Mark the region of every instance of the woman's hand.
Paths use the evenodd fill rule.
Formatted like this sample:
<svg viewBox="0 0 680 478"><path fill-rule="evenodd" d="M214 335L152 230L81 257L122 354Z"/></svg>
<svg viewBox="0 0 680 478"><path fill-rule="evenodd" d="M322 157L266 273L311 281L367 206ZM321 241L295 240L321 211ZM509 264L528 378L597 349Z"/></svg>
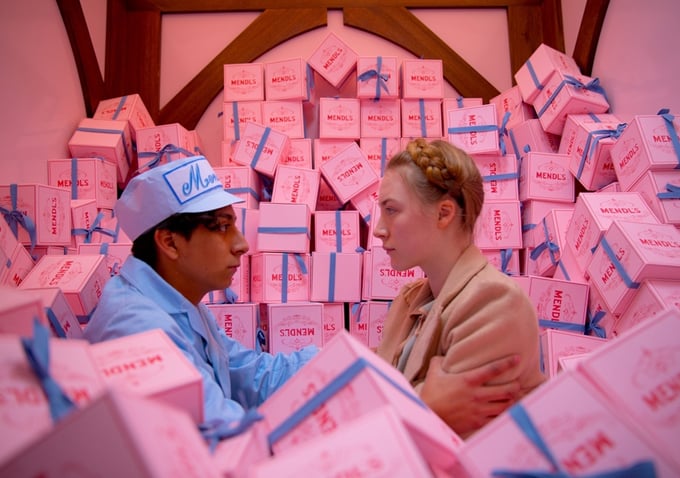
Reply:
<svg viewBox="0 0 680 478"><path fill-rule="evenodd" d="M500 384L488 384L488 383L519 364L519 355L511 355L464 372L450 373L443 370L442 365L443 356L436 356L431 359L426 377L420 391L420 398L460 436L464 438L485 425L512 405L520 396L520 385L518 380Z"/></svg>

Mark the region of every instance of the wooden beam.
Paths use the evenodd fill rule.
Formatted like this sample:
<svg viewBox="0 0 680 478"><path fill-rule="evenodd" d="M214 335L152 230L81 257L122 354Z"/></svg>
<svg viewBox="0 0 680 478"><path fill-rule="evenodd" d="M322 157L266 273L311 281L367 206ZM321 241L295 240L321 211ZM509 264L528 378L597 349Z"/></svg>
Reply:
<svg viewBox="0 0 680 478"><path fill-rule="evenodd" d="M406 49L418 57L439 59L443 59L444 77L462 96L471 96L482 97L486 103L491 98L499 94L499 91L435 34L413 14L403 7L372 7L368 8L343 8L344 23L382 37Z"/></svg>
<svg viewBox="0 0 680 478"><path fill-rule="evenodd" d="M580 68L582 73L587 76L591 76L596 52L597 46L610 0L588 0L585 7L578 34L573 54L572 56Z"/></svg>
<svg viewBox="0 0 680 478"><path fill-rule="evenodd" d="M223 89L223 65L230 63L246 63L254 60L274 47L299 34L327 24L327 11L323 8L285 10L277 9L267 10L260 15L237 37L205 67L160 111L158 122L162 124L178 122L188 129L193 130L210 103Z"/></svg>

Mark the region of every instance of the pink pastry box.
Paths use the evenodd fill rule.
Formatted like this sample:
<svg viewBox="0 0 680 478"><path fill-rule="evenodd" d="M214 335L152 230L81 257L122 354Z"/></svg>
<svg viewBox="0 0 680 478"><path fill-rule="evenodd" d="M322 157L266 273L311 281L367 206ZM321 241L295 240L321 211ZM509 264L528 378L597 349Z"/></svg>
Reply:
<svg viewBox="0 0 680 478"><path fill-rule="evenodd" d="M0 468L0 476L71 476L75 473L87 476L116 476L155 477L175 475L217 478L221 476L205 442L192 419L183 411L159 401L142 397L116 389L110 389L82 409L74 412Z"/></svg>
<svg viewBox="0 0 680 478"><path fill-rule="evenodd" d="M532 247L527 251L532 270L531 274L552 277L555 271L557 264L561 257L563 251L566 247L566 240L565 238L567 226L573 215L573 209L553 209L543 219L532 232L534 237L532 241Z"/></svg>
<svg viewBox="0 0 680 478"><path fill-rule="evenodd" d="M81 323L89 321L89 316L94 310L97 305L103 289L110 276L106 264L104 255L46 255L39 259L35 266L18 286L23 289L29 289L49 287L57 287L61 288L69 304Z"/></svg>
<svg viewBox="0 0 680 478"><path fill-rule="evenodd" d="M495 104L497 116L497 123L499 127L503 125L505 115L509 112L509 116L505 124L505 128L510 128L527 120L536 118L535 110L531 105L523 100L519 86L517 85L502 92L498 95L489 99L489 104ZM515 152L513 150L507 152Z"/></svg>
<svg viewBox="0 0 680 478"><path fill-rule="evenodd" d="M426 460L444 470L452 468L456 462L455 452L463 441L433 412L419 399L411 386L401 373L345 332L341 332L309 362L261 405L259 409L269 430L268 438L275 455L282 454L310 440L341 430L345 426L376 409L389 404L393 406Z"/></svg>
<svg viewBox="0 0 680 478"><path fill-rule="evenodd" d="M189 157L193 155L193 140L188 130L179 123L172 123L140 129L137 133L137 149L138 165L139 169L152 167L185 157Z"/></svg>
<svg viewBox="0 0 680 478"><path fill-rule="evenodd" d="M116 168L114 164L101 158L73 158L69 159L47 159L48 177L48 184L65 189L70 192L71 199L95 199L97 207L112 209L117 199Z"/></svg>
<svg viewBox="0 0 680 478"><path fill-rule="evenodd" d="M284 203L262 202L259 209L259 221L257 239L257 247L260 252L277 252L310 253L311 228L311 212L306 203Z"/></svg>
<svg viewBox="0 0 680 478"><path fill-rule="evenodd" d="M61 338L78 339L83 339L83 334L82 329L75 314L69 305L63 292L59 287L48 287L47 288L29 289L22 289L20 292L39 300L44 308L45 314L49 323L51 332L56 336Z"/></svg>
<svg viewBox="0 0 680 478"><path fill-rule="evenodd" d="M496 154L500 152L498 126L496 122L496 107L492 104L481 105L447 110L444 118L444 132L449 142L470 154Z"/></svg>
<svg viewBox="0 0 680 478"><path fill-rule="evenodd" d="M679 160L678 153L673 144L673 137L677 140L680 129L680 119L671 115L636 115L629 123L611 150L611 157L621 189L627 191L647 170L668 170L677 168Z"/></svg>
<svg viewBox="0 0 680 478"><path fill-rule="evenodd" d="M482 176L485 200L519 200L518 185L518 164L514 155L486 154L475 154L472 157Z"/></svg>
<svg viewBox="0 0 680 478"><path fill-rule="evenodd" d="M357 144L353 142L329 160L320 165L321 174L326 180L341 202L346 204L351 198L379 181L378 175L370 165L364 153Z"/></svg>
<svg viewBox="0 0 680 478"><path fill-rule="evenodd" d="M10 212L18 211L25 218L29 218L35 227L33 241L29 232L23 224L18 224L18 241L27 246L43 245L69 246L71 242L71 226L70 193L64 189L43 184L25 184L18 184L0 185L0 206Z"/></svg>
<svg viewBox="0 0 680 478"><path fill-rule="evenodd" d="M657 476L670 478L677 475L670 462L663 457L657 447L639 433L621 413L584 378L573 372L565 371L547 382L467 440L458 453L460 460L469 476L482 477L492 476L493 472L502 470L520 475L524 472L533 474L556 473L566 476L593 476L626 469L643 461L653 463ZM535 442L539 439L553 458L553 464ZM643 476L639 474L629 472L630 476Z"/></svg>
<svg viewBox="0 0 680 478"><path fill-rule="evenodd" d="M310 67L313 69L333 86L337 88L348 78L351 73L355 71L358 57L355 51L334 33L330 32L311 55L307 61Z"/></svg>
<svg viewBox="0 0 680 478"><path fill-rule="evenodd" d="M523 234L523 243L525 247L535 247L535 242L534 231L545 217L554 209L569 209L573 211L575 204L554 201L534 200L523 201L521 210L522 214Z"/></svg>
<svg viewBox="0 0 680 478"><path fill-rule="evenodd" d="M270 127L286 135L291 139L299 139L305 137L305 123L303 115L303 107L302 100L271 100L269 99L262 102L262 124L267 127Z"/></svg>
<svg viewBox="0 0 680 478"><path fill-rule="evenodd" d="M311 258L309 254L275 253L266 253L262 252L252 255L251 260L251 302L279 303L309 301L310 285L309 267Z"/></svg>
<svg viewBox="0 0 680 478"><path fill-rule="evenodd" d="M219 325L224 331L227 336L232 338L248 348L255 350L256 348L258 305L253 303L226 303L224 304L206 304L206 306L213 314Z"/></svg>
<svg viewBox="0 0 680 478"><path fill-rule="evenodd" d="M224 88L224 102L257 101L265 100L264 64L257 62L251 63L238 63L226 64L223 66Z"/></svg>
<svg viewBox="0 0 680 478"><path fill-rule="evenodd" d="M309 80L307 73L308 63L302 58L291 58L278 61L264 62L264 78L265 98L268 100L308 100L310 95L308 82Z"/></svg>
<svg viewBox="0 0 680 478"><path fill-rule="evenodd" d="M228 192L243 199L245 202L239 205L252 209L257 209L261 198L262 182L256 171L248 166L222 166L213 168L224 189Z"/></svg>
<svg viewBox="0 0 680 478"><path fill-rule="evenodd" d="M481 249L520 249L523 247L522 242L522 227L520 207L520 201L503 200L490 200L484 202L475 226L474 243Z"/></svg>
<svg viewBox="0 0 680 478"><path fill-rule="evenodd" d="M391 300L395 298L401 288L408 283L412 282L417 279L424 278L424 272L418 267L413 268L401 271L392 268L389 256L382 246L373 245L370 251L364 252L364 269L362 279L362 298L365 300Z"/></svg>
<svg viewBox="0 0 680 478"><path fill-rule="evenodd" d="M572 331L552 329L546 329L540 332L541 354L541 361L543 372L549 379L558 374L558 363L561 358L579 354L584 354L589 353L607 343L606 339L598 337L586 335Z"/></svg>
<svg viewBox="0 0 680 478"><path fill-rule="evenodd" d="M401 101L401 129L403 138L432 138L441 139L443 128L442 103L442 99L413 99L403 98Z"/></svg>
<svg viewBox="0 0 680 478"><path fill-rule="evenodd" d="M666 170L652 171L650 170L643 174L642 176L635 184L630 187L630 191L639 192L643 198L660 222L680 226L680 170Z"/></svg>
<svg viewBox="0 0 680 478"><path fill-rule="evenodd" d="M312 138L291 138L288 153L285 157L280 159L279 165L285 165L313 169Z"/></svg>
<svg viewBox="0 0 680 478"><path fill-rule="evenodd" d="M359 212L350 210L338 210L336 211L316 211L313 215L314 239L314 251L319 252L355 252L360 245L360 237Z"/></svg>
<svg viewBox="0 0 680 478"><path fill-rule="evenodd" d="M240 140L242 131L246 124L250 122L259 124L263 124L262 109L262 101L233 101L231 102L224 102L222 110L223 114L224 136L224 140L230 142Z"/></svg>
<svg viewBox="0 0 680 478"><path fill-rule="evenodd" d="M384 323L388 313L391 303L390 301L370 300L352 304L350 308L349 333L358 341L370 349L375 350L381 342L384 328Z"/></svg>
<svg viewBox="0 0 680 478"><path fill-rule="evenodd" d="M0 259L3 259L0 263L0 285L18 287L34 266L35 262L24 245L16 242L12 250L7 252L0 250ZM39 246L34 250L34 254L38 250Z"/></svg>
<svg viewBox="0 0 680 478"><path fill-rule="evenodd" d="M132 243L128 242L113 243L103 242L105 243L89 244L78 244L78 254L85 255L96 255L100 254L105 256L105 261L110 276L118 275L121 267L127 258L131 255Z"/></svg>
<svg viewBox="0 0 680 478"><path fill-rule="evenodd" d="M287 135L275 130L257 123L250 122L246 124L241 132L241 139L238 143L232 157L233 162L239 165L250 167L266 176L273 178L277 167L281 159L287 156L290 145L290 141Z"/></svg>
<svg viewBox="0 0 680 478"><path fill-rule="evenodd" d="M319 101L319 138L330 139L348 139L357 140L361 135L361 100L353 98L321 97Z"/></svg>
<svg viewBox="0 0 680 478"><path fill-rule="evenodd" d="M305 168L280 164L278 167L274 181L271 202L276 203L306 204L310 211L314 211L318 200L319 187L320 183L320 171L309 168Z"/></svg>
<svg viewBox="0 0 680 478"><path fill-rule="evenodd" d="M396 99L400 97L400 82L398 62L397 57L391 56L359 56L357 59L357 74L356 97L363 99L380 99L391 98Z"/></svg>
<svg viewBox="0 0 680 478"><path fill-rule="evenodd" d="M540 44L529 58L518 70L514 76L515 80L523 98L526 103L532 104L540 92L547 83L548 78L557 70L572 74L580 74L580 69L573 58L560 51L545 44Z"/></svg>
<svg viewBox="0 0 680 478"><path fill-rule="evenodd" d="M361 137L359 144L367 159L381 179L382 178L387 162L396 154L401 150L401 137L385 137L379 138Z"/></svg>
<svg viewBox="0 0 680 478"><path fill-rule="evenodd" d="M361 280L363 255L358 252L320 252L314 251L311 258L311 283L310 300L322 302L357 302L361 300Z"/></svg>
<svg viewBox="0 0 680 478"><path fill-rule="evenodd" d="M367 137L373 137L377 138L388 137L401 137L401 105L399 99L381 99L377 101L368 99L361 100L360 107L360 135L362 138Z"/></svg>
<svg viewBox="0 0 680 478"><path fill-rule="evenodd" d="M545 132L542 127L538 119L530 119L509 128L508 129L508 134L512 148L518 160L529 151L538 152L557 153L560 145L560 136Z"/></svg>
<svg viewBox="0 0 680 478"><path fill-rule="evenodd" d="M332 338L343 330L345 330L345 324L344 303L337 302L335 303L322 303L323 309L323 346L329 343Z"/></svg>
<svg viewBox="0 0 680 478"><path fill-rule="evenodd" d="M401 74L402 98L407 99L443 99L443 85L444 81L443 72L443 61L440 59L407 59L402 60L400 72Z"/></svg>
<svg viewBox="0 0 680 478"><path fill-rule="evenodd" d="M268 326L268 345L270 353L290 353L311 345L320 348L323 344L323 307L321 303L315 302L296 302L294 303L273 303L264 305Z"/></svg>
<svg viewBox="0 0 680 478"><path fill-rule="evenodd" d="M49 324L42 301L39 297L26 291L20 290L14 287L0 286L0 291L2 294L2 301L0 304L0 334L7 334L18 335L27 337L32 336L34 328L34 321L36 320L44 326L49 328Z"/></svg>
<svg viewBox="0 0 680 478"><path fill-rule="evenodd" d="M654 278L659 279L677 279L680 275L680 230L668 224L641 223L616 220L610 226L601 239L587 268L590 283L597 289L613 314L620 316L630 304L642 280Z"/></svg>
<svg viewBox="0 0 680 478"><path fill-rule="evenodd" d="M586 314L589 288L588 284L537 276L531 276L529 292L529 298L536 308L540 329L554 329L585 333Z"/></svg>
<svg viewBox="0 0 680 478"><path fill-rule="evenodd" d="M668 309L680 309L680 277L673 280L655 279L643 280L634 297L630 304L614 324L612 335L618 336L642 322L655 320L656 316Z"/></svg>
<svg viewBox="0 0 680 478"><path fill-rule="evenodd" d="M532 200L557 201L558 202L573 203L575 199L575 179L569 168L569 156L561 154L537 152L530 151L523 156L520 163L519 190L519 196L521 201Z"/></svg>
<svg viewBox="0 0 680 478"><path fill-rule="evenodd" d="M132 94L119 97L106 99L100 101L92 117L95 119L116 120L127 120L130 126L131 137L133 141L136 141L136 133L138 129L154 126L154 122L139 94Z"/></svg>

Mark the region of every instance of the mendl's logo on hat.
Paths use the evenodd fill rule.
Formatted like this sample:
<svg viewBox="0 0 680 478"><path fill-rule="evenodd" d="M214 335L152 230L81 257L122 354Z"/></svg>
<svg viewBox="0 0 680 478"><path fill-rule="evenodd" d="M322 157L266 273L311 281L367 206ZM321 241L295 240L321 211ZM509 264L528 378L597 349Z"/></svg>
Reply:
<svg viewBox="0 0 680 478"><path fill-rule="evenodd" d="M180 204L184 204L212 190L223 187L219 179L206 159L199 159L198 160L184 164L176 168L165 173L163 177Z"/></svg>

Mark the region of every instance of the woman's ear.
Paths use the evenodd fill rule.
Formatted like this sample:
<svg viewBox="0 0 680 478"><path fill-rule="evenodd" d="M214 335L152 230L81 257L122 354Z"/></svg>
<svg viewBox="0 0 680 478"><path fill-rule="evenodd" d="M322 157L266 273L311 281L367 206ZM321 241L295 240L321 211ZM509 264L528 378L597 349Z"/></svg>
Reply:
<svg viewBox="0 0 680 478"><path fill-rule="evenodd" d="M451 222L452 222L456 215L457 207L454 201L449 199L445 199L439 203L438 210L438 225L445 227Z"/></svg>
<svg viewBox="0 0 680 478"><path fill-rule="evenodd" d="M159 255L163 255L168 257L174 259L178 257L178 252L177 247L175 241L175 233L172 232L166 229L156 229L154 233L154 241L158 250Z"/></svg>

